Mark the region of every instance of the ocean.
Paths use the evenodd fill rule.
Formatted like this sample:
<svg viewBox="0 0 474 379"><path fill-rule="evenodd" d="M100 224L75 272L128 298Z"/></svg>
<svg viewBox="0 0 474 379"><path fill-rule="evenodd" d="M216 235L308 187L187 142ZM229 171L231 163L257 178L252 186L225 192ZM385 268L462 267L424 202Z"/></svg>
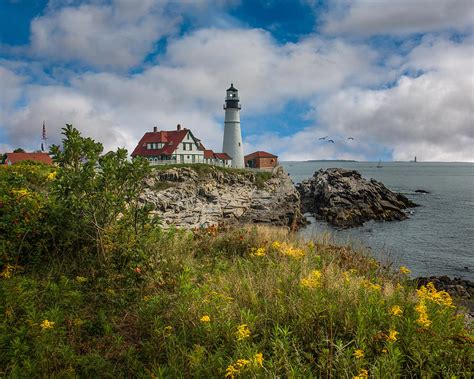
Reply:
<svg viewBox="0 0 474 379"><path fill-rule="evenodd" d="M311 177L316 170L334 167L357 170L365 179L373 178L383 183L391 190L401 193L421 206L407 210L410 214L408 220L387 222L370 221L360 227L349 229L339 230L322 221L310 217L311 224L299 232L307 237L329 231L336 243L348 243L356 247L364 246L370 249L373 256L385 263L391 263L396 267L402 265L410 268L413 276L446 275L470 280L474 280L474 163L381 162L382 167L377 168L378 162L313 161L309 162L281 162L282 166L286 169L295 183ZM430 192L426 194L414 192L421 189Z"/></svg>

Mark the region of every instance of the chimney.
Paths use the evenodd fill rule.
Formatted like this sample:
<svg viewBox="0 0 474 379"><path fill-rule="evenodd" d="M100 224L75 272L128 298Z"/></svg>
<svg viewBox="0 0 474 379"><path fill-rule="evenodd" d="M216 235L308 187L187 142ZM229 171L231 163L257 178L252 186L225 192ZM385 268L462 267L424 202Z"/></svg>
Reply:
<svg viewBox="0 0 474 379"><path fill-rule="evenodd" d="M153 127L153 132L157 132L157 127L155 127L157 126Z"/></svg>
<svg viewBox="0 0 474 379"><path fill-rule="evenodd" d="M181 129L181 125L179 124L177 124L177 130L180 131Z"/></svg>

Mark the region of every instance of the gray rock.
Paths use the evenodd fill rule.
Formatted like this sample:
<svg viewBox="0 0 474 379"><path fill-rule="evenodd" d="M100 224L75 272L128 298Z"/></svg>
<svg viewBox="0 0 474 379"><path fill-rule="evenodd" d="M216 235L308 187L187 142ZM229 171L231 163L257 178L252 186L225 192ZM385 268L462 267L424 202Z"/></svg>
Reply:
<svg viewBox="0 0 474 379"><path fill-rule="evenodd" d="M250 171L243 173L224 172L211 166L205 173L196 171L191 167L180 168L176 167L165 171L155 171L152 176L146 180L148 186L141 196L141 201L154 205L152 216L158 218L165 229L173 225L190 229L225 224L252 223L268 223L274 225L296 228L304 224L305 220L300 211L300 197L288 175L280 166L273 171L271 178L260 188L256 187L256 172ZM168 187L162 184L173 184Z"/></svg>
<svg viewBox="0 0 474 379"><path fill-rule="evenodd" d="M323 219L335 226L344 228L358 226L369 220L382 220L386 221L397 220L402 220L408 217L403 210L409 207L418 206L402 195L392 192L381 183L373 179L369 181L364 179L357 171L334 168L315 172L312 178L304 181L297 186L301 199L303 213L309 212L319 219Z"/></svg>

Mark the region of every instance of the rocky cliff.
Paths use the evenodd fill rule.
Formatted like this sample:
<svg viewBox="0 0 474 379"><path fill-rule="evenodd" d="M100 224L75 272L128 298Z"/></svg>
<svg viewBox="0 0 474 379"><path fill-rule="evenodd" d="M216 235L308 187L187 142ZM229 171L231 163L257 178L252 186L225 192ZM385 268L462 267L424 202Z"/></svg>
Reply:
<svg viewBox="0 0 474 379"><path fill-rule="evenodd" d="M236 170L225 170L210 166L204 167L173 167L167 170L156 170L147 180L147 188L142 196L142 200L147 203L153 204L155 209L152 213L160 220L164 227L168 227L172 225L191 229L223 224L248 223L264 223L295 228L303 224L303 218L300 211L300 197L287 173L280 167L276 168L271 175L252 171Z"/></svg>
<svg viewBox="0 0 474 379"><path fill-rule="evenodd" d="M360 225L369 220L401 220L407 217L403 210L416 205L404 196L393 192L388 189L380 182L373 179L369 181L364 179L357 171L334 168L325 170L320 170L314 173L313 177L302 182L297 187L301 197L302 211L312 213L316 218L325 220L337 227L351 227Z"/></svg>

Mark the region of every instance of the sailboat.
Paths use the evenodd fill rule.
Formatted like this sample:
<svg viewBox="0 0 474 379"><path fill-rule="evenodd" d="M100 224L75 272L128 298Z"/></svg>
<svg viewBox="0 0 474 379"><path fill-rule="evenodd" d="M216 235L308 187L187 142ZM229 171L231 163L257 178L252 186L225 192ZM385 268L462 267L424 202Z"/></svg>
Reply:
<svg viewBox="0 0 474 379"><path fill-rule="evenodd" d="M381 165L381 161L379 158L379 161L376 167L378 168L382 168L384 166Z"/></svg>

